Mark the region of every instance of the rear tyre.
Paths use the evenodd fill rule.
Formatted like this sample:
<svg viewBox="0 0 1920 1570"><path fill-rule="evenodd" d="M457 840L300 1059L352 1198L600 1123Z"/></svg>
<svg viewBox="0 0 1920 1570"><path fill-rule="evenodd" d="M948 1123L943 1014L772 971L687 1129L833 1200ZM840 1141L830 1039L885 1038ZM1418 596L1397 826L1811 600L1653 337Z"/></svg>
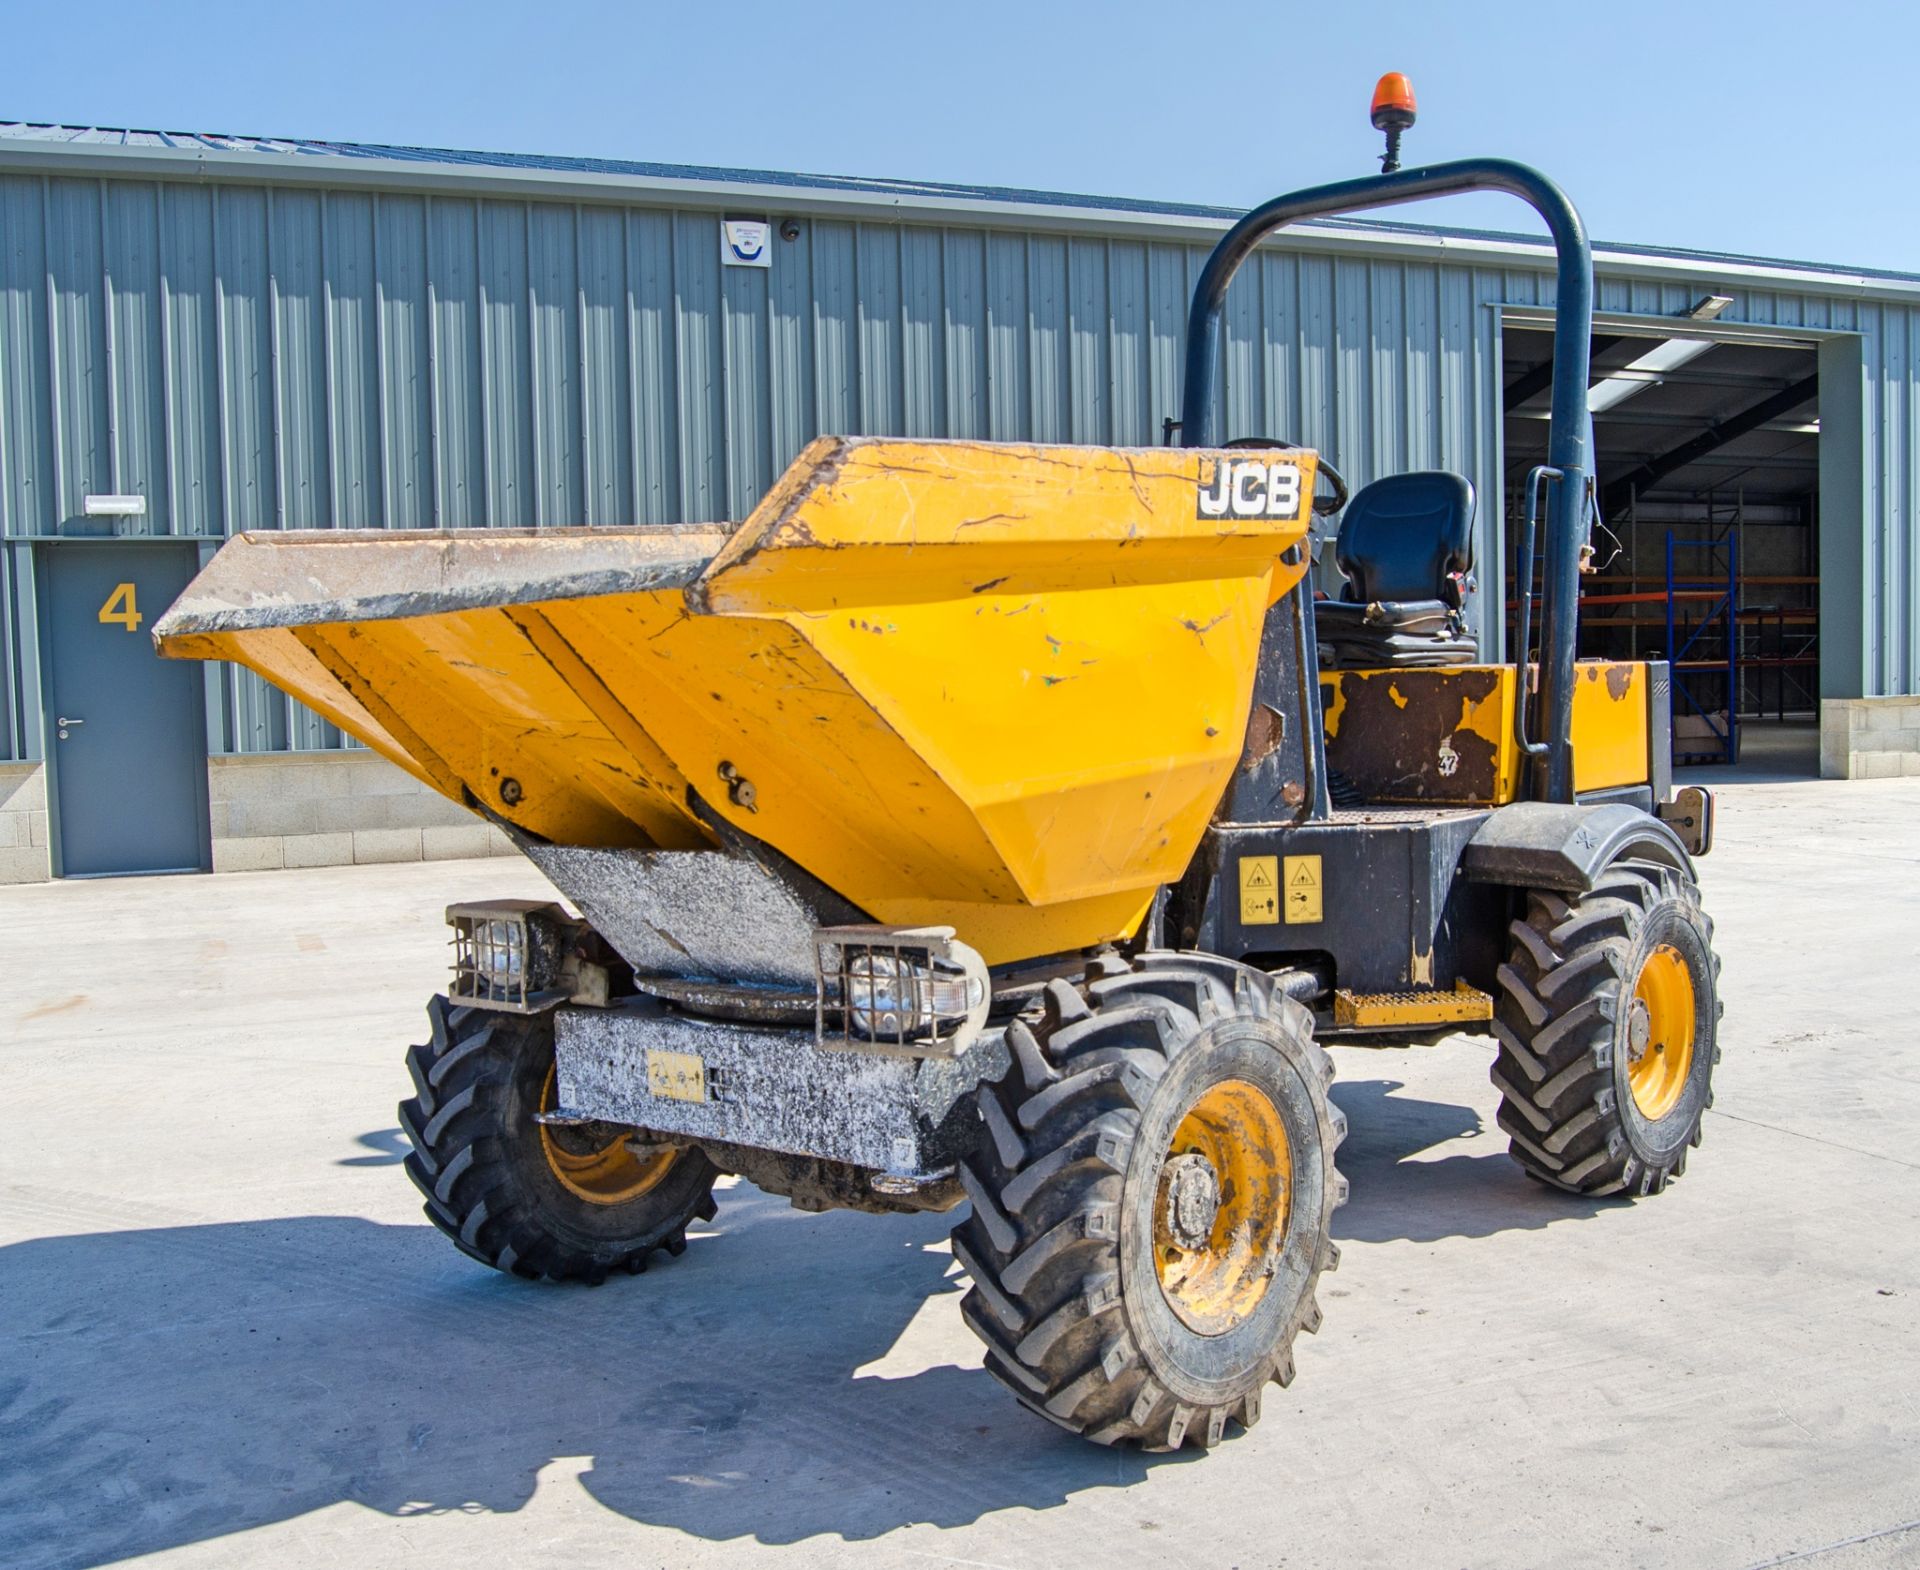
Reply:
<svg viewBox="0 0 1920 1570"><path fill-rule="evenodd" d="M416 1093L399 1106L399 1121L412 1147L405 1170L424 1196L426 1214L462 1251L483 1264L521 1277L599 1283L616 1270L639 1273L654 1253L680 1254L689 1222L713 1217L715 1168L699 1150L641 1146L631 1130L605 1123L547 1128L534 1118L555 1105L552 1015L526 1017L460 1006L436 996L428 1006L432 1039L407 1054Z"/></svg>
<svg viewBox="0 0 1920 1570"><path fill-rule="evenodd" d="M1101 961L1081 986L1051 982L1040 1010L1008 1027L1013 1068L977 1093L985 1130L960 1171L973 1207L952 1235L955 1256L973 1279L961 1314L986 1346L985 1367L1028 1407L1065 1429L1103 1443L1165 1449L1217 1443L1230 1421L1249 1427L1258 1419L1265 1384L1292 1382L1294 1337L1321 1324L1314 1284L1337 1260L1329 1219L1347 1191L1332 1162L1346 1122L1326 1098L1332 1063L1313 1040L1311 1016L1261 974L1211 956L1159 952Z"/></svg>
<svg viewBox="0 0 1920 1570"><path fill-rule="evenodd" d="M1504 1101L1497 1121L1509 1136L1511 1156L1533 1177L1567 1191L1593 1195L1658 1193L1684 1170L1689 1149L1700 1144L1717 1047L1719 962L1712 951L1712 926L1692 880L1674 869L1650 862L1622 861L1607 869L1587 893L1574 897L1543 891L1529 892L1525 918L1512 923L1510 957L1497 974L1501 989L1493 1028L1501 1045L1491 1075Z"/></svg>

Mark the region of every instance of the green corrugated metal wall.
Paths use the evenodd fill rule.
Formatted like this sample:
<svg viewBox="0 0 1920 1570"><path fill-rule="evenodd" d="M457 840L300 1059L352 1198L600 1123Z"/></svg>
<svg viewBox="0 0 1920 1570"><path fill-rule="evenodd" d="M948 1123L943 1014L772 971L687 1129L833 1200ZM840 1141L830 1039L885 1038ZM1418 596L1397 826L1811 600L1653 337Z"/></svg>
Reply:
<svg viewBox="0 0 1920 1570"><path fill-rule="evenodd" d="M0 175L0 532L16 541L69 528L88 492L144 493L148 532L218 537L239 528L602 524L740 518L807 438L825 430L1150 445L1177 404L1186 299L1205 247L1116 236L1092 213L1084 236L970 223L859 222L806 215L767 271L722 267L717 217L710 211L285 186ZM1349 253L1279 247L1263 252L1232 292L1223 397L1229 430L1294 438L1324 448L1355 483L1405 467L1455 466L1472 476L1482 495L1482 597L1498 595L1499 307L1550 304L1549 274L1390 255L1357 239ZM1920 496L1914 312L1836 290L1739 291L1723 320L1860 334L1862 361L1862 691L1920 689L1920 561L1910 538ZM39 738L24 551L1 551L0 758L36 756ZM337 732L235 671L214 714L216 751L340 745ZM1665 316L1686 310L1698 286L1609 276L1602 268L1600 309Z"/></svg>

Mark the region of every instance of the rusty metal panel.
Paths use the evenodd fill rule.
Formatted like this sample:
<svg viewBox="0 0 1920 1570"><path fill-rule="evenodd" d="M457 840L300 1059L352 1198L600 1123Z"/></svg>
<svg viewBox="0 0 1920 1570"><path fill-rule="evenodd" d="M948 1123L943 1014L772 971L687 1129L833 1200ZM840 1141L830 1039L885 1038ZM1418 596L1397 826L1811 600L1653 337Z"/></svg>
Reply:
<svg viewBox="0 0 1920 1570"><path fill-rule="evenodd" d="M1496 805L1516 799L1521 773L1514 718L1515 677L1511 666L1481 666L1328 672L1321 677L1330 768L1346 775L1367 801L1389 803L1436 802L1463 805ZM1572 726L1576 760L1575 787L1582 792L1647 783L1650 777L1647 665L1633 662L1581 661L1577 668Z"/></svg>
<svg viewBox="0 0 1920 1570"><path fill-rule="evenodd" d="M1469 666L1456 668L1333 672L1321 677L1329 767L1345 775L1367 801L1386 803L1439 802L1466 805L1493 805L1513 798L1517 763L1512 724L1512 670L1503 666Z"/></svg>

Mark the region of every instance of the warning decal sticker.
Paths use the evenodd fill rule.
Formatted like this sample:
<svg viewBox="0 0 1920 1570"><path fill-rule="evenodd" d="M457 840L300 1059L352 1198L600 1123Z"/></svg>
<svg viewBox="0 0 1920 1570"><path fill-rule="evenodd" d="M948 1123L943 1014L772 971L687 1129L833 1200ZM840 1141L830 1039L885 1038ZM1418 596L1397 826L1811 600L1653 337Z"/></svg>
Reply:
<svg viewBox="0 0 1920 1570"><path fill-rule="evenodd" d="M1285 857L1285 921L1289 924L1313 924L1323 921L1322 857L1318 855L1299 855Z"/></svg>
<svg viewBox="0 0 1920 1570"><path fill-rule="evenodd" d="M1279 923L1279 869L1277 856L1243 856L1239 860L1240 923L1244 926Z"/></svg>

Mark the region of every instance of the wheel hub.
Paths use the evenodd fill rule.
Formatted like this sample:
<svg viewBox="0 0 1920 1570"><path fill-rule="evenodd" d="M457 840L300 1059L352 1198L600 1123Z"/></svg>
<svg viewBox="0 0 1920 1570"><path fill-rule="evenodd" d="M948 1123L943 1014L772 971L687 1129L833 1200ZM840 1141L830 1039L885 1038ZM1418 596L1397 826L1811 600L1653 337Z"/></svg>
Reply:
<svg viewBox="0 0 1920 1570"><path fill-rule="evenodd" d="M1672 1113L1683 1097L1694 1060L1696 1024L1696 997L1691 972L1679 949L1661 943L1646 956L1638 976L1627 1020L1628 1079L1633 1102L1641 1115L1654 1122Z"/></svg>
<svg viewBox="0 0 1920 1570"><path fill-rule="evenodd" d="M1197 1096L1174 1131L1161 1164L1153 1213L1154 1264L1163 1296L1175 1315L1191 1330L1208 1337L1226 1334L1254 1314L1272 1281L1285 1245L1291 1208L1294 1155L1279 1107L1262 1088L1235 1078L1209 1085Z"/></svg>
<svg viewBox="0 0 1920 1570"><path fill-rule="evenodd" d="M1211 1162L1202 1154L1190 1152L1175 1157L1167 1163L1164 1199L1164 1225L1169 1239L1180 1249L1191 1251L1206 1247L1210 1242L1221 1199L1219 1177Z"/></svg>
<svg viewBox="0 0 1920 1570"><path fill-rule="evenodd" d="M1651 1038L1651 1015L1649 1007L1643 998L1636 996L1630 1008L1628 1024L1629 1052L1631 1062L1638 1062L1644 1057Z"/></svg>

